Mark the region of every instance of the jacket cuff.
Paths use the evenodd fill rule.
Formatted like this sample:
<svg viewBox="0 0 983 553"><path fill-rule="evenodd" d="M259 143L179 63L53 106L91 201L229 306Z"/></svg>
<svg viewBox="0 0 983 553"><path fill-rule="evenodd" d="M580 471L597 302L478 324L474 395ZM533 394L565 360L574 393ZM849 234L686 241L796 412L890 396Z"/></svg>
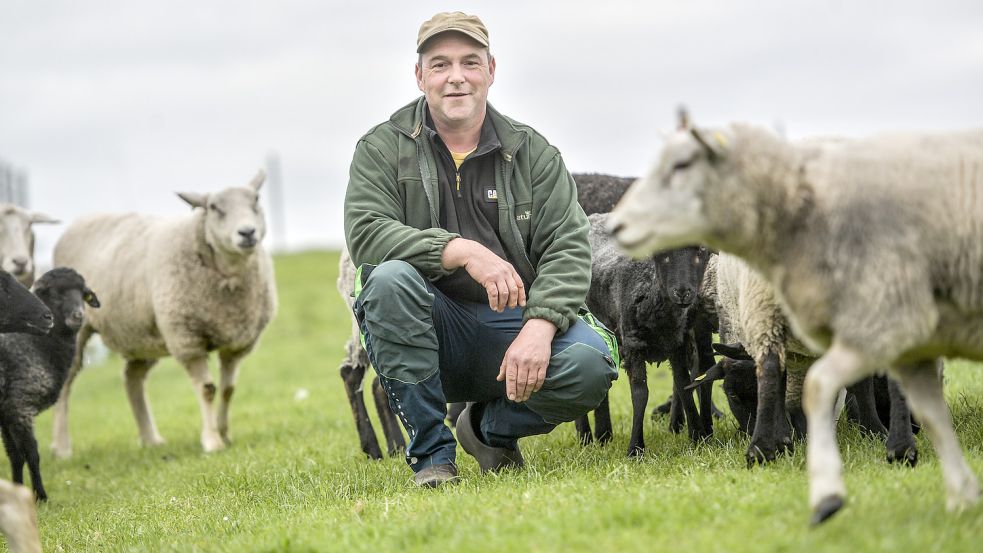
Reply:
<svg viewBox="0 0 983 553"><path fill-rule="evenodd" d="M558 311L545 307L538 306L536 307L528 307L524 310L523 317L524 322L530 319L537 318L546 320L554 324L558 329L558 333L566 332L570 325L572 320Z"/></svg>
<svg viewBox="0 0 983 553"><path fill-rule="evenodd" d="M442 261L442 257L443 251L449 241L452 239L460 237L458 233L444 233L435 237L431 240L430 249L428 255L428 260L431 270L427 272L427 276L432 280L449 275L453 272L443 268Z"/></svg>

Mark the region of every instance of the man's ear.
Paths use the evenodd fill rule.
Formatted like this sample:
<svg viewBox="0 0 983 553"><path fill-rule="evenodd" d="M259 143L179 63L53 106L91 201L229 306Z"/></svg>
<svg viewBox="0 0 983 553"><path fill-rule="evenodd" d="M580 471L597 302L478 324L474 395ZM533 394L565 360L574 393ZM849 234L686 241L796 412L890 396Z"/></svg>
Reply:
<svg viewBox="0 0 983 553"><path fill-rule="evenodd" d="M489 86L494 83L495 74L496 68L496 58L489 53L488 55L489 59L488 67L490 76Z"/></svg>
<svg viewBox="0 0 983 553"><path fill-rule="evenodd" d="M415 64L415 73L418 89L422 92L424 91L423 80L422 55L420 58L421 61Z"/></svg>

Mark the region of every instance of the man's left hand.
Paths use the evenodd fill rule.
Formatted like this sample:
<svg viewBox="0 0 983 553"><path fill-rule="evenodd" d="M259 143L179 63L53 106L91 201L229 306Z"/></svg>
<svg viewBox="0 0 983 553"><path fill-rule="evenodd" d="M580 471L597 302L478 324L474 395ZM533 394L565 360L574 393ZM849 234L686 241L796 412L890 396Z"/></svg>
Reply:
<svg viewBox="0 0 983 553"><path fill-rule="evenodd" d="M526 401L532 394L540 389L544 383L551 353L551 345L558 328L552 323L543 319L529 319L523 326L518 335L505 353L497 380L506 382L506 392L509 400L517 402Z"/></svg>

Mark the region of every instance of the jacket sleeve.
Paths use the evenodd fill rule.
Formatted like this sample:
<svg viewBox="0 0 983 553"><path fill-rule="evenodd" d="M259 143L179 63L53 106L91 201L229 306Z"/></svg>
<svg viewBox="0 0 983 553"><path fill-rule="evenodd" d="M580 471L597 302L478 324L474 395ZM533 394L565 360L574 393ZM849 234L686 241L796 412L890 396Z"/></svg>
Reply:
<svg viewBox="0 0 983 553"><path fill-rule="evenodd" d="M542 318L554 323L564 333L574 321L580 308L584 303L590 285L592 256L588 238L588 220L577 199L576 185L557 151L551 146L534 165L532 173L533 223L529 247L531 257L537 268L537 275L528 294L524 318Z"/></svg>
<svg viewBox="0 0 983 553"><path fill-rule="evenodd" d="M353 261L357 267L363 264L378 264L390 260L403 260L414 266L431 280L450 273L441 266L442 252L448 241L459 235L437 228L421 230L403 223L404 211L396 175L397 161L394 154L389 158L375 145L363 138L357 145L350 169L350 177L346 193L344 208L344 221L346 241Z"/></svg>

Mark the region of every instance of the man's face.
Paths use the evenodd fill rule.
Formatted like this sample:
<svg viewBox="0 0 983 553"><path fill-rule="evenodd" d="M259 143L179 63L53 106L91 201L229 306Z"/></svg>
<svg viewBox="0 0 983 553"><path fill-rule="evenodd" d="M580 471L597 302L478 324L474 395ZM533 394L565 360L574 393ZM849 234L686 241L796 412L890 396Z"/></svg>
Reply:
<svg viewBox="0 0 983 553"><path fill-rule="evenodd" d="M448 32L434 37L422 55L422 63L416 64L416 76L419 89L424 93L432 116L439 127L462 128L478 125L483 121L488 90L494 81L495 61L490 57L487 49L464 35L454 32Z"/></svg>

